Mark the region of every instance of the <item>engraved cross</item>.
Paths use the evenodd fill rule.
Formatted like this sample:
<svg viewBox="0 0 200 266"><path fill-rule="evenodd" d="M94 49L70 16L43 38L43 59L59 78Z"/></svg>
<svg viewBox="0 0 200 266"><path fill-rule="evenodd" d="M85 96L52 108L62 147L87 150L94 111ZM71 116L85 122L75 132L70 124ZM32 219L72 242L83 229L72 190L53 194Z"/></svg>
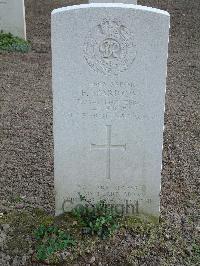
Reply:
<svg viewBox="0 0 200 266"><path fill-rule="evenodd" d="M106 177L107 179L111 179L111 149L115 149L120 148L124 150L126 150L126 144L121 145L111 144L111 125L106 125L106 127L107 139L106 144L99 145L95 144L91 144L91 149L106 149L107 153L106 160Z"/></svg>

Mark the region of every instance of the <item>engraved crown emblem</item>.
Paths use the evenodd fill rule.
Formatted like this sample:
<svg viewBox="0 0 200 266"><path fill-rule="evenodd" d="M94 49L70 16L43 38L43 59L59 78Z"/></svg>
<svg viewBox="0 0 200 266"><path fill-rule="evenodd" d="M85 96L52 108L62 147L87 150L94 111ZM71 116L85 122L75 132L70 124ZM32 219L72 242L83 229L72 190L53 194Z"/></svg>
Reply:
<svg viewBox="0 0 200 266"><path fill-rule="evenodd" d="M84 47L84 56L88 64L94 71L99 72L105 74L112 74L116 75L128 69L133 62L136 56L136 47L134 37L132 33L126 27L116 20L105 19L90 31L85 40Z"/></svg>

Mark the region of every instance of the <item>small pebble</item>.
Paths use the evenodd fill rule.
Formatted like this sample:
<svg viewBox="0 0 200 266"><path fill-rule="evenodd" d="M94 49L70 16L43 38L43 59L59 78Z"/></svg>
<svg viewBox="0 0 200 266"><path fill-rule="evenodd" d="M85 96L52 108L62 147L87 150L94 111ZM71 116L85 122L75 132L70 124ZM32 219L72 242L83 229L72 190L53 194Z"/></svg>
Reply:
<svg viewBox="0 0 200 266"><path fill-rule="evenodd" d="M16 209L20 209L24 208L24 204L22 203L18 204L17 203L15 207Z"/></svg>
<svg viewBox="0 0 200 266"><path fill-rule="evenodd" d="M10 225L8 224L3 224L2 226L4 231L8 230L10 227Z"/></svg>
<svg viewBox="0 0 200 266"><path fill-rule="evenodd" d="M199 231L200 233L200 226L198 226L196 227L197 231Z"/></svg>
<svg viewBox="0 0 200 266"><path fill-rule="evenodd" d="M94 256L90 259L89 263L91 264L95 262L95 257Z"/></svg>

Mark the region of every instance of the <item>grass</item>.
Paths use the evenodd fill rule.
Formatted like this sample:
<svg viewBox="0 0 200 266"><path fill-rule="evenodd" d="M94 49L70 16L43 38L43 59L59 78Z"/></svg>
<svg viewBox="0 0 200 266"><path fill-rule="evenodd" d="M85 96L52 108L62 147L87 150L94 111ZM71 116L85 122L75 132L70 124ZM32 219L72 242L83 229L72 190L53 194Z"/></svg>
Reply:
<svg viewBox="0 0 200 266"><path fill-rule="evenodd" d="M55 226L49 226L41 225L36 229L34 233L34 237L36 242L35 249L35 256L37 261L44 261L48 259L58 251L62 251L66 249L75 245L75 242L69 233L62 230Z"/></svg>
<svg viewBox="0 0 200 266"><path fill-rule="evenodd" d="M30 49L30 43L26 41L25 40L18 37L14 36L10 33L5 33L1 31L0 34L0 51L17 52L27 53Z"/></svg>
<svg viewBox="0 0 200 266"><path fill-rule="evenodd" d="M146 262L149 266L155 264L164 266L173 265L199 265L200 259L200 243L197 236L193 238L191 242L185 239L182 229L173 225L173 231L165 221L156 222L152 219L141 217L118 217L111 213L109 209L105 209L103 201L93 206L89 205L81 207L70 213L66 213L58 217L50 216L40 209L34 209L27 211L21 210L13 211L4 215L0 220L0 224L9 224L10 226L6 242L7 250L12 257L29 254L29 249L33 250L30 260L53 265L72 265L78 262L83 264L93 256L95 256L97 262L101 261L112 265L113 255L117 247L117 259L122 259L124 265L141 265ZM66 254L65 258L62 254Z"/></svg>
<svg viewBox="0 0 200 266"><path fill-rule="evenodd" d="M80 254L85 255L89 250L93 250L98 242L105 238L109 238L119 226L118 221L118 217L102 202L92 205L88 203L86 206L82 205L70 212L58 217L54 217L46 214L43 210L37 208L32 210L33 211L16 210L5 215L0 219L0 224L9 224L11 230L6 244L11 256L27 254L31 248L33 250L32 257L32 262L43 262L49 264L63 263L63 259L61 255L63 252L67 251L71 256L72 261L80 256ZM19 198L17 196L14 201L19 202Z"/></svg>
<svg viewBox="0 0 200 266"><path fill-rule="evenodd" d="M80 225L82 229L83 234L96 235L103 239L104 239L112 235L112 234L118 227L118 220L119 216L110 208L104 203L106 202L101 201L94 205L85 199L84 200L88 203L85 205L81 205L78 207L74 209L72 213Z"/></svg>

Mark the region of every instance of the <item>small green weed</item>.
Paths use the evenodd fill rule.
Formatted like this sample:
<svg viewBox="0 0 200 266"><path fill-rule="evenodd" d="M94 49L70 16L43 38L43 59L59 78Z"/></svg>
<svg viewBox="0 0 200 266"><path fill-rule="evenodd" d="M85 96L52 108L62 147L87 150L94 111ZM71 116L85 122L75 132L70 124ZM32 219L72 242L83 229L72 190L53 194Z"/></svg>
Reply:
<svg viewBox="0 0 200 266"><path fill-rule="evenodd" d="M1 31L0 34L0 50L12 52L16 51L19 52L25 53L29 51L30 49L30 44L26 41L18 37L13 36L11 33L5 33Z"/></svg>
<svg viewBox="0 0 200 266"><path fill-rule="evenodd" d="M200 244L198 244L194 243L192 246L192 259L191 259L193 263L197 263L197 265L200 261Z"/></svg>
<svg viewBox="0 0 200 266"><path fill-rule="evenodd" d="M19 195L18 195L11 197L11 201L14 203L22 203L23 202L23 198Z"/></svg>
<svg viewBox="0 0 200 266"><path fill-rule="evenodd" d="M46 260L56 252L61 251L67 248L71 247L75 245L75 242L69 234L58 228L54 226L51 226L47 227L43 225L42 225L35 231L34 235L37 242L36 247L36 251L35 256L38 261L44 261Z"/></svg>
<svg viewBox="0 0 200 266"><path fill-rule="evenodd" d="M111 208L107 206L105 202L101 201L98 203L94 205L87 201L86 200L85 198L81 196L81 200L84 200L88 203L85 205L80 205L73 210L73 214L79 223L82 228L82 232L85 234L93 235L97 235L101 238L103 239L111 235L118 227L118 215Z"/></svg>

